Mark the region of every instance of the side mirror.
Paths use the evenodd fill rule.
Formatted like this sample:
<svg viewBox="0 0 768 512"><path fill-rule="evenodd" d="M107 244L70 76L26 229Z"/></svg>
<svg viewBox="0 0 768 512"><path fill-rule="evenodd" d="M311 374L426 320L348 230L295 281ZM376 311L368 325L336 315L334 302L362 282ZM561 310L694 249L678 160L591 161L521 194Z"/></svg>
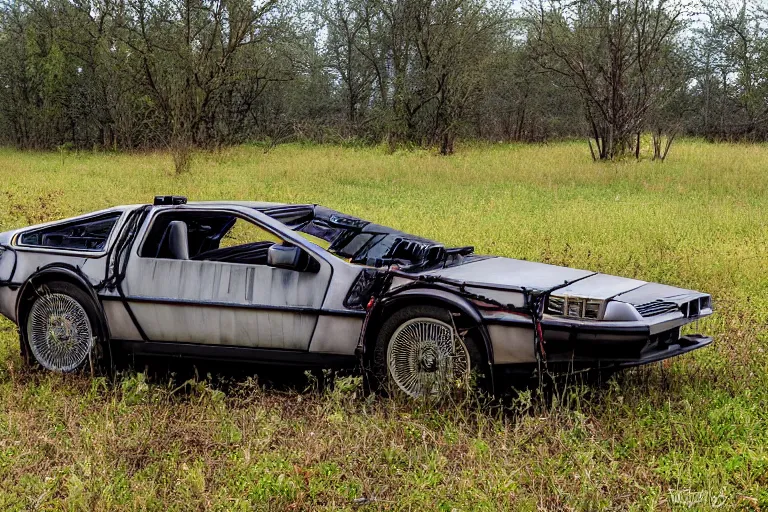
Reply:
<svg viewBox="0 0 768 512"><path fill-rule="evenodd" d="M283 268L291 270L298 270L301 252L300 248L293 246L287 246L276 244L274 244L268 248L267 261L268 266L279 268Z"/></svg>
<svg viewBox="0 0 768 512"><path fill-rule="evenodd" d="M267 265L272 267L285 269L304 272L317 272L319 269L319 264L304 251L298 247L290 245L274 244L268 248L267 259Z"/></svg>

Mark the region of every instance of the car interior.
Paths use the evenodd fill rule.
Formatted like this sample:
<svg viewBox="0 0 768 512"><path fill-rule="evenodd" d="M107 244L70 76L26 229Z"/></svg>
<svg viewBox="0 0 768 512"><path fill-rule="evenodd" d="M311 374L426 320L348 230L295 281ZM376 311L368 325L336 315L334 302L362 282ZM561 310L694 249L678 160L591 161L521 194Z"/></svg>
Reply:
<svg viewBox="0 0 768 512"><path fill-rule="evenodd" d="M159 214L154 220L140 250L140 256L145 257L167 259L209 261L256 265L266 265L303 271L317 270L318 263L304 251L249 221L224 212L207 212L179 211Z"/></svg>

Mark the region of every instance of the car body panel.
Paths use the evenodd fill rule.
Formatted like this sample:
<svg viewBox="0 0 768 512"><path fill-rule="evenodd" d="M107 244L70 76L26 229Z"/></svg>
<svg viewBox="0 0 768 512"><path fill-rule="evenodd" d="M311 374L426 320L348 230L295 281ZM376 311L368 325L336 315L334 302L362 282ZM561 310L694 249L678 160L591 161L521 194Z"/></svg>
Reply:
<svg viewBox="0 0 768 512"><path fill-rule="evenodd" d="M207 261L175 260L134 257L128 262L124 291L139 321L152 340L222 344L301 350L307 350L331 276L331 266L323 261L319 273L308 273L259 265L249 265ZM167 327L177 323L184 328L177 333Z"/></svg>
<svg viewBox="0 0 768 512"><path fill-rule="evenodd" d="M512 364L531 363L536 361L536 356L534 340L534 332L530 320L524 323L520 323L516 325L506 324L494 324L488 325L488 331L494 347L494 364Z"/></svg>

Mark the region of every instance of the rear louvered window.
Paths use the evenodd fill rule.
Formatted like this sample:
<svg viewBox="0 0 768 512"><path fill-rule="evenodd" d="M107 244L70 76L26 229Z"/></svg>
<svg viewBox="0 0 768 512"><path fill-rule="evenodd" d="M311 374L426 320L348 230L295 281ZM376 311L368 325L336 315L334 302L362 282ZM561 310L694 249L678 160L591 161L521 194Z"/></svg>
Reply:
<svg viewBox="0 0 768 512"><path fill-rule="evenodd" d="M97 252L105 249L107 240L122 212L115 212L87 219L62 223L25 232L21 235L20 244L26 246L33 246L59 249Z"/></svg>

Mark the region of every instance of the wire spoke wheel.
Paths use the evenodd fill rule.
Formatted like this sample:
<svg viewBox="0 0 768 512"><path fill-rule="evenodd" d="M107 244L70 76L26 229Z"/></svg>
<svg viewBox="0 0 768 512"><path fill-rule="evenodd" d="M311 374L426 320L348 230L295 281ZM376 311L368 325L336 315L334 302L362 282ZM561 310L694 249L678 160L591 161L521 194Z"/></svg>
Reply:
<svg viewBox="0 0 768 512"><path fill-rule="evenodd" d="M388 372L392 380L399 389L411 397L445 397L453 388L466 386L470 373L470 359L467 347L451 325L437 319L424 317L410 319L398 327L390 338L387 350L387 364Z"/></svg>
<svg viewBox="0 0 768 512"><path fill-rule="evenodd" d="M37 298L31 308L27 322L27 333L31 350L36 360L46 369L57 372L70 372L81 366L87 358L93 346L93 338L91 324L87 313L82 305L71 296L61 293L46 293Z"/></svg>

